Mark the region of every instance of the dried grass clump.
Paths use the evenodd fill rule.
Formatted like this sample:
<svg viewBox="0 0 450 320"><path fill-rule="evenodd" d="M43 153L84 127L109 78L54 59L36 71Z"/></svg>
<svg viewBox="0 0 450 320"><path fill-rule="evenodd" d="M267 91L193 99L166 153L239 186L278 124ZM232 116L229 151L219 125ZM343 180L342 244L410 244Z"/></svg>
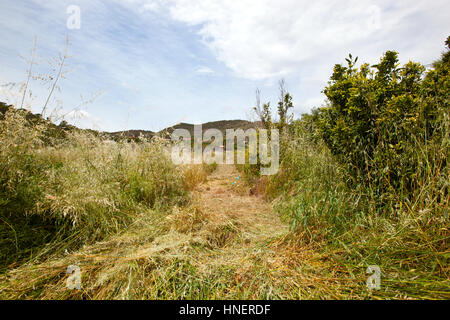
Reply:
<svg viewBox="0 0 450 320"><path fill-rule="evenodd" d="M48 243L52 242L59 249L76 246L105 238L126 228L143 213L150 214L151 210L162 210L176 204L183 204L188 200L185 185L185 171L173 164L164 151L166 147L164 141L156 139L140 143L107 141L90 133L78 130L66 133L66 138L62 140L49 135L45 122L34 124L26 120L26 113L11 108L5 115L0 128L0 214L1 254L2 267L26 255L34 255Z"/></svg>
<svg viewBox="0 0 450 320"><path fill-rule="evenodd" d="M197 165L187 165L183 167L183 172L184 180L183 178L184 187L188 190L192 191L195 187L207 180L207 176L211 174L217 168L217 164L214 163L209 165L204 163Z"/></svg>
<svg viewBox="0 0 450 320"><path fill-rule="evenodd" d="M175 206L173 209L172 213L165 218L170 222L170 227L178 232L185 233L190 233L195 232L201 229L204 225L208 223L209 216L204 213L198 206L193 206L182 208Z"/></svg>

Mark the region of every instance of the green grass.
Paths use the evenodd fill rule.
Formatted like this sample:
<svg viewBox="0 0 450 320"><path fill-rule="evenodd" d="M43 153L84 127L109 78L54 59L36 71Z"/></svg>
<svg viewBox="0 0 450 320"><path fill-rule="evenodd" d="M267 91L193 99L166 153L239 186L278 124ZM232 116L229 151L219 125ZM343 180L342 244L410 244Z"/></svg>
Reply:
<svg viewBox="0 0 450 320"><path fill-rule="evenodd" d="M338 282L345 278L367 277L365 270L370 265L379 265L382 271L382 290L373 293L372 297L389 298L441 299L450 297L449 264L450 253L448 243L449 238L448 199L447 186L436 181L442 177L432 169L423 175L422 188L408 200L398 195L394 194L400 201L393 207L382 207L377 205L376 194L369 186L351 184L347 178L345 170L336 162L322 142L312 143L308 133L302 132L290 138L279 174L270 179L266 189L266 197L275 200L275 209L291 227L292 233L299 236L299 246L311 245L323 258L331 262L330 272L335 274ZM343 298L350 288L340 289L336 288L336 295ZM359 292L353 289L357 296L365 297L364 291L359 286Z"/></svg>

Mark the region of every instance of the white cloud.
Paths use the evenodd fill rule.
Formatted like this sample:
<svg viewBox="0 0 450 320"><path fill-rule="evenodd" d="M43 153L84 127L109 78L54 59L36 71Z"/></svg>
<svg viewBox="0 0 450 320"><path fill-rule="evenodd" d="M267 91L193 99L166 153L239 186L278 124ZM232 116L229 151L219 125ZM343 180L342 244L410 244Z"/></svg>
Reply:
<svg viewBox="0 0 450 320"><path fill-rule="evenodd" d="M78 110L73 110L66 115L64 117L65 120L74 125L80 128L85 129L94 129L98 130L102 128L100 120L92 115L86 111L77 109Z"/></svg>
<svg viewBox="0 0 450 320"><path fill-rule="evenodd" d="M361 48L367 42L387 41L395 44L398 36L398 42L405 43L401 33L409 24L420 23L410 16L419 15L425 17L433 16L435 24L449 25L445 13L450 7L448 1L441 0L427 1L415 1L401 0L395 1L351 0L347 1L333 0L310 1L306 0L263 0L256 2L252 0L165 0L138 0L141 5L149 9L161 11L164 6L172 18L192 26L200 26L199 33L203 41L215 54L219 60L223 62L239 76L253 80L285 76L293 73L305 62L319 55L330 54L343 48L349 48L357 42ZM380 57L380 51L373 54ZM441 44L443 39L435 47Z"/></svg>
<svg viewBox="0 0 450 320"><path fill-rule="evenodd" d="M324 97L315 97L317 98L313 98L305 99L307 100L299 105L295 105L294 107L294 111L293 111L296 116L298 116L304 113L306 113L312 108L318 108L324 106L325 102L325 101Z"/></svg>
<svg viewBox="0 0 450 320"><path fill-rule="evenodd" d="M196 69L196 73L203 74L213 74L214 72L213 70L208 67L204 66L200 66Z"/></svg>
<svg viewBox="0 0 450 320"><path fill-rule="evenodd" d="M64 112L79 104L78 94L108 90L90 111L93 116L100 118L108 131L123 129L124 113L131 105L136 108L126 120L126 128L146 128L154 130L173 124L180 114L188 114L187 123L200 119L204 122L224 118L240 118L253 100L254 87L261 87L264 99L276 106L278 80L283 76L294 99L295 113L308 112L311 106L317 106L324 98L321 92L329 79L334 64L342 62L349 52L360 57L359 62L375 63L385 50L398 50L403 63L410 59L428 64L438 58L444 49L443 42L450 28L448 16L450 5L449 0L359 0L322 0L314 2L303 0L112 0L65 0L45 2L38 0L23 1L7 0L0 3L0 12L4 13L0 23L2 71L0 84L23 81L26 67L17 57L17 53L28 54L34 35L38 35L38 56L48 58L62 50L66 33L71 37L69 68L73 70L67 80L61 81L62 93L54 92L55 100L64 100ZM66 27L66 9L70 3L81 6L82 29L68 31ZM40 90L39 81L33 81L31 87L36 100L29 102L36 112L40 110L48 93L45 86ZM0 87L0 100L9 101L5 89ZM126 109L118 101L126 101ZM43 71L47 63L41 61Z"/></svg>

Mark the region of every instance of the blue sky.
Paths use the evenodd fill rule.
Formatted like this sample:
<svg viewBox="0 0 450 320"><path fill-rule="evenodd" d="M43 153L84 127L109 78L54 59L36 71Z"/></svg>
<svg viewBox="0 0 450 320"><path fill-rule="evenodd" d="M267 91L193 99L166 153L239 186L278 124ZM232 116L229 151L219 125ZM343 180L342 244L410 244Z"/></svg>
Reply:
<svg viewBox="0 0 450 320"><path fill-rule="evenodd" d="M109 131L128 129L146 129L155 131L180 122L198 123L226 119L252 119L250 111L255 102L254 92L257 87L262 91L262 100L276 104L278 80L284 77L288 89L294 97L295 114L299 115L323 103L322 91L331 73L334 64L341 63L350 52L364 62L375 63L386 50L399 50L402 62L413 60L428 64L439 57L444 48L443 42L450 33L450 2L446 0L349 1L331 0L307 1L299 0L261 1L247 0L234 1L220 0L199 1L179 0L72 0L68 1L4 0L0 3L0 56L2 62L0 72L0 100L17 104L19 86L11 87L4 84L25 82L27 65L18 55L29 56L36 35L38 64L35 68L36 74L48 72L47 59L57 56L64 48L66 35L70 37L68 67L70 71L60 83L61 92L57 92L51 102L51 109L61 103L61 113L66 113L79 106L82 101L101 93L93 102L68 115L68 120L79 126ZM49 89L38 80L33 80L30 85L34 98L27 99L26 106L39 113ZM69 30L65 24L69 16L66 11L69 5L78 5L81 11L81 29Z"/></svg>

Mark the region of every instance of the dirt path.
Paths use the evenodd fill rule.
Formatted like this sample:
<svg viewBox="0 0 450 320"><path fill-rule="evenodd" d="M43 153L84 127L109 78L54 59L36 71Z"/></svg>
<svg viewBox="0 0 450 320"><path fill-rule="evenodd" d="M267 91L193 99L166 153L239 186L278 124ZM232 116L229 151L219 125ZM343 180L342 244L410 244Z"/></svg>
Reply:
<svg viewBox="0 0 450 320"><path fill-rule="evenodd" d="M289 230L267 202L257 196L252 196L243 182L234 166L222 165L192 192L192 200L187 207L175 207L171 213L162 213L161 218L150 214L144 216L125 232L106 241L97 243L38 264L28 264L9 273L7 280L3 278L4 288L0 288L0 297L44 299L267 299L289 297L295 288L295 281L287 280L287 275L295 271L287 261L293 258L300 261L292 252L279 248ZM82 290L66 290L67 265L78 265L82 273Z"/></svg>
<svg viewBox="0 0 450 320"><path fill-rule="evenodd" d="M174 207L168 211L145 211L124 231L107 239L71 252L65 252L41 261L30 262L0 277L0 299L189 299L332 299L361 297L357 294L365 285L365 275L356 275L336 265L329 255L322 254L312 243L305 242L302 234L290 232L288 227L262 198L252 195L234 166L220 165L208 178L193 191L191 201L184 206ZM66 284L68 277L66 270L69 265L78 265L82 274L82 290L68 290Z"/></svg>
<svg viewBox="0 0 450 320"><path fill-rule="evenodd" d="M251 195L241 179L238 172L234 166L226 165L220 165L216 171L208 177L208 181L195 190L194 195L196 202L200 209L214 219L231 222L235 224L241 231L245 243L249 245L255 245L259 242L278 237L287 231L287 226L281 222L277 214L273 212L271 206L260 197Z"/></svg>
<svg viewBox="0 0 450 320"><path fill-rule="evenodd" d="M199 234L206 232L203 236L207 238L211 250L199 255L197 266L202 272L211 273L216 273L218 269L223 268L234 269L236 282L254 279L270 269L277 269L282 264L272 244L283 238L288 232L288 226L281 221L278 215L272 209L270 205L258 196L250 195L249 189L240 178L238 172L234 166L220 165L216 171L208 177L208 181L197 188L194 192L194 202L196 206L204 216L207 224ZM254 292L255 296L261 296L262 292Z"/></svg>

